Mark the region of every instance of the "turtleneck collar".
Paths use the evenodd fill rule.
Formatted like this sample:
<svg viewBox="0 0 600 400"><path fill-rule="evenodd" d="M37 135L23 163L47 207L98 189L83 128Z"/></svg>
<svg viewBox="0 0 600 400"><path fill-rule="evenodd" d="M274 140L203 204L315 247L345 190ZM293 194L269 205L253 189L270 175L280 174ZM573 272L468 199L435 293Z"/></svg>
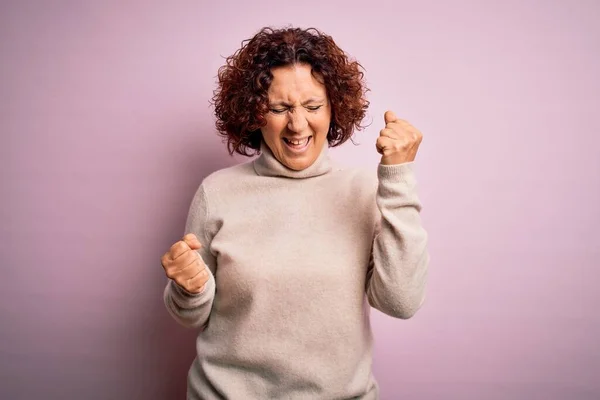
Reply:
<svg viewBox="0 0 600 400"><path fill-rule="evenodd" d="M297 171L291 169L282 164L274 155L263 139L261 143L260 156L253 161L254 169L257 174L261 176L296 178L308 178L322 175L331 171L332 165L328 152L329 148L327 140L325 141L321 152L313 164L303 170Z"/></svg>

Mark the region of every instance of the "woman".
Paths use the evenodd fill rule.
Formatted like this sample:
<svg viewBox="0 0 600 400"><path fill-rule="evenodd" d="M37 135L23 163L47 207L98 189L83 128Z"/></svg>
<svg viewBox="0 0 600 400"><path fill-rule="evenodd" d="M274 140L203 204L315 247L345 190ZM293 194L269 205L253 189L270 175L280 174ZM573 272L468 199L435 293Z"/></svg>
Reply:
<svg viewBox="0 0 600 400"><path fill-rule="evenodd" d="M377 399L379 390L371 371L372 339L369 321L369 305L391 316L404 319L412 316L423 302L428 263L427 234L421 226L413 165L422 134L388 110L376 147L382 158L376 172L340 168L328 157L328 148L344 143L360 125L368 106L359 63L350 61L330 37L316 30L264 28L237 51L219 71L219 85L213 97L219 132L227 139L229 151L247 155L257 152L261 155L252 161L218 171L204 178L192 201L183 239L174 244L161 259L169 281L163 294L168 312L183 326L202 328L197 339L197 355L188 375L188 399Z"/></svg>

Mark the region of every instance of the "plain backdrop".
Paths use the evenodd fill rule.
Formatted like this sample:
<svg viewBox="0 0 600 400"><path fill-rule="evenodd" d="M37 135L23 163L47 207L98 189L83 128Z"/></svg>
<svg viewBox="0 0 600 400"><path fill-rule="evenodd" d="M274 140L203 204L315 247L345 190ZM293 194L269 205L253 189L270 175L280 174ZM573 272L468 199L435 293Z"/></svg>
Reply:
<svg viewBox="0 0 600 400"><path fill-rule="evenodd" d="M430 236L430 276L425 305L414 318L402 322L373 311L372 321L375 337L374 369L384 400L485 399L600 399L600 233L600 1L548 1L253 1L14 1L0 3L0 399L184 399L187 371L195 351L195 332L178 326L168 315L161 300L165 277L158 259L182 235L188 206L200 181L212 171L248 160L229 156L216 132L210 103L218 67L262 26L316 27L333 36L338 44L365 67L371 105L366 121L370 126L331 155L346 164L376 168L379 158L374 146L387 108L413 124L425 135L416 163L423 222Z"/></svg>

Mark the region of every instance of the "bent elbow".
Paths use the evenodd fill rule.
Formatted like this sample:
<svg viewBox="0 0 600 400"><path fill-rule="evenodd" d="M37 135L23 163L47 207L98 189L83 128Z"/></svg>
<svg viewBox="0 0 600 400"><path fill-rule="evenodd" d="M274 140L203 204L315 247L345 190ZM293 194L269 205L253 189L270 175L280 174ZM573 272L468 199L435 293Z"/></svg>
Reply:
<svg viewBox="0 0 600 400"><path fill-rule="evenodd" d="M387 302L383 302L373 301L376 299L368 299L371 305L383 313L394 318L405 320L412 318L422 306L424 302L424 295L409 298L403 297Z"/></svg>
<svg viewBox="0 0 600 400"><path fill-rule="evenodd" d="M406 320L411 318L416 315L417 312L420 308L420 304L414 306L401 307L396 311L394 312L393 317L400 319Z"/></svg>

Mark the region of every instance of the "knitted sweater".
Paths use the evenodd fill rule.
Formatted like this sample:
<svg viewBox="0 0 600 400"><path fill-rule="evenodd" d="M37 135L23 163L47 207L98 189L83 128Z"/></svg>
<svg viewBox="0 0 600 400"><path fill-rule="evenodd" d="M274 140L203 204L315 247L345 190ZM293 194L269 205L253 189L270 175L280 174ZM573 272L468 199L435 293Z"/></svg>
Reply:
<svg viewBox="0 0 600 400"><path fill-rule="evenodd" d="M184 233L194 233L203 245L199 252L212 273L201 294L190 294L169 279L164 292L165 306L174 319L184 326L201 328L196 342L197 354L188 374L188 399L378 399L378 385L372 374L372 335L369 320L369 305L393 317L405 319L411 317L423 303L428 266L427 234L421 225L413 162L396 165L378 165L376 173L356 168L346 169L335 165L329 156L327 142L314 164L302 171L293 171L281 164L263 142L260 156L254 160L214 172L202 181L191 203Z"/></svg>

